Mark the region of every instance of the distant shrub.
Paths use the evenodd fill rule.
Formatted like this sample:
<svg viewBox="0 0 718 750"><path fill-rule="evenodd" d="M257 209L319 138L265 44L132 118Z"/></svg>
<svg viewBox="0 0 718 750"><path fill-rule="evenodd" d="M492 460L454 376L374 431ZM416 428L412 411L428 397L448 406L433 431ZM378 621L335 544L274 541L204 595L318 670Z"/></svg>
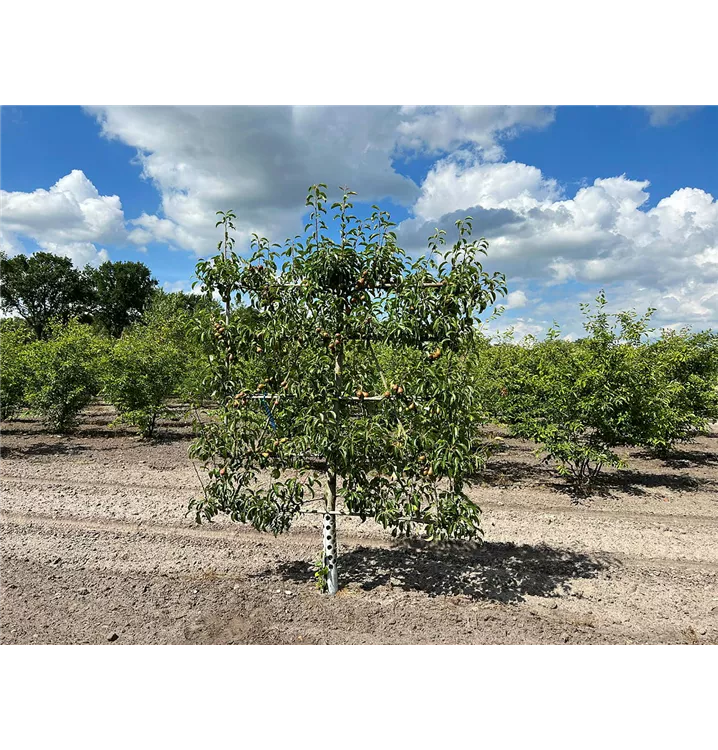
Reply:
<svg viewBox="0 0 718 750"><path fill-rule="evenodd" d="M209 328L211 320L218 314L219 306L216 302L197 295L180 292L169 293L158 291L145 315L148 328L162 329L164 340L172 342L183 354L182 373L176 389L176 395L182 402L192 405L200 405L210 399L205 383L210 371L207 360L207 348L202 339L201 332Z"/></svg>
<svg viewBox="0 0 718 750"><path fill-rule="evenodd" d="M137 325L126 330L103 359L101 380L104 395L118 412L118 422L131 424L138 427L143 437L151 437L155 431L157 418L167 411L166 400L174 395L181 382L185 367L185 356L167 330L161 327Z"/></svg>
<svg viewBox="0 0 718 750"><path fill-rule="evenodd" d="M718 335L709 331L696 333L683 329L677 332L664 330L660 339L645 347L646 369L653 386L644 390L645 397L639 406L646 426L646 433L643 442L645 446L659 454L665 454L674 448L677 442L689 440L697 433L718 419Z"/></svg>
<svg viewBox="0 0 718 750"><path fill-rule="evenodd" d="M27 352L29 346L35 338L29 326L20 319L10 318L1 321L0 330L0 418L4 420L12 418L22 409L27 406L26 397L28 370Z"/></svg>
<svg viewBox="0 0 718 750"><path fill-rule="evenodd" d="M641 318L631 311L609 316L605 311L606 301L601 292L594 312L585 304L582 309L587 319L585 325L588 336L576 342L561 339L559 328L551 328L546 341L539 342L527 337L521 346L505 342L487 353L481 376L490 383L481 387L485 399L493 400L491 409L497 420L510 426L514 433L538 443L545 459L556 461L560 474L568 478L577 491L586 491L605 465L619 467L625 465L613 448L620 445L644 445L650 430L645 404L655 389L645 352L648 323L652 310Z"/></svg>
<svg viewBox="0 0 718 750"><path fill-rule="evenodd" d="M88 405L98 391L98 373L99 361L105 342L93 333L89 326L71 320L66 326L56 325L52 327L47 341L36 341L27 348L27 401L31 410L40 415L51 429L63 433L73 427L81 410Z"/></svg>
<svg viewBox="0 0 718 750"><path fill-rule="evenodd" d="M544 342L527 337L519 345L509 335L490 347L480 347L475 353L475 378L482 403L490 418L509 426L514 433L538 443L545 459L557 461L559 473L568 477L577 490L586 490L604 466L624 466L614 448L621 445L640 446L663 454L718 418L718 336L710 332L697 333L664 331L659 340L648 340L653 331L648 326L653 309L640 318L635 312L605 313L606 299L601 292L594 310L583 304L587 336L573 343L561 338L558 328L552 328Z"/></svg>

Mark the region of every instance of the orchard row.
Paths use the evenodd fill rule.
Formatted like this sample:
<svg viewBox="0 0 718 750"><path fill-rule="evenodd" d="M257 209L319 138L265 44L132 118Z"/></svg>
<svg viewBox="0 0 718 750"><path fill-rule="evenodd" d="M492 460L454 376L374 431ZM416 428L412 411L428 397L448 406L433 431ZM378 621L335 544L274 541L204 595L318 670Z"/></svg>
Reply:
<svg viewBox="0 0 718 750"><path fill-rule="evenodd" d="M474 421L477 427L503 423L515 434L535 442L538 450L578 489L586 488L604 466L623 466L615 450L619 446L640 446L662 456L718 419L718 336L712 332L664 331L658 335L649 328L649 317L627 312L613 316L605 313L606 300L600 295L593 310L585 308L586 336L576 341L565 340L558 329L552 329L544 340L475 337L470 349L454 354L453 369L460 359L472 378ZM141 435L151 438L170 398L211 410L217 403L206 381L212 357L218 357L228 335L219 306L188 295L157 292L142 319L126 328L117 340L96 327L73 320L48 324L47 339L37 339L31 327L16 317L1 321L2 366L0 398L4 420L28 411L42 417L52 431L71 430L83 408L98 396L115 406L119 422L137 426ZM352 369L363 374L360 382L345 382L343 396L353 402L355 415L391 404L396 413L424 408L420 394L405 393L403 382L418 366L440 367L450 357L437 346L426 352L423 363L412 350L378 344L374 348L378 364L368 355ZM239 347L231 364L231 382L241 383L231 401L234 407L251 407L261 418L267 407L286 421L303 409L303 393L295 392L287 374L268 369L262 347ZM320 329L316 337L332 356L335 336ZM424 450L419 456L423 472L431 472ZM346 357L356 359L360 353L347 346ZM301 388L323 388L325 384L296 384ZM235 310L233 316L246 316L247 311Z"/></svg>

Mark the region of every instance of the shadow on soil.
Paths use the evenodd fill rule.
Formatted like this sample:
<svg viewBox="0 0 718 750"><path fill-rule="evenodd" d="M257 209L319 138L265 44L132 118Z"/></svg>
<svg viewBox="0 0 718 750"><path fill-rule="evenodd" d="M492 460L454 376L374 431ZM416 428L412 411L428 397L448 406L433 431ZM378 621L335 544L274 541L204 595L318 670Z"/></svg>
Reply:
<svg viewBox="0 0 718 750"><path fill-rule="evenodd" d="M712 480L668 472L645 472L635 469L602 472L595 480L590 494L598 496L609 497L617 491L636 496L646 495L649 489L658 489L662 488L685 492L707 489L717 484ZM535 486L540 485L559 493L573 495L574 491L568 482L560 478L555 468L550 465L533 465L505 460L488 463L481 478L492 486L507 487L519 485ZM718 458L701 452L677 452L663 462L665 467L677 469L685 469L697 465L718 465Z"/></svg>
<svg viewBox="0 0 718 750"><path fill-rule="evenodd" d="M632 470L622 470L613 475L607 475L596 480L596 492L610 494L610 490L619 490L632 495L645 495L647 489L658 489L662 488L685 492L705 490L716 483L712 480L704 479L697 479L689 476L666 473L648 473Z"/></svg>
<svg viewBox="0 0 718 750"><path fill-rule="evenodd" d="M105 428L99 427L80 427L73 434L79 438L140 438L139 432L133 428L109 427ZM159 426L152 438L145 439L147 443L169 443L188 440L193 436L191 430L186 430L168 429L162 426Z"/></svg>
<svg viewBox="0 0 718 750"><path fill-rule="evenodd" d="M551 466L530 464L519 461L513 461L509 459L497 459L492 457L485 466L480 476L476 477L480 482L482 480L493 486L510 486L518 484L544 484L555 478L556 474Z"/></svg>
<svg viewBox="0 0 718 750"><path fill-rule="evenodd" d="M637 453L636 456L647 460L654 459L662 462L664 466L672 468L690 468L693 466L718 466L718 454L704 451L686 450L675 450L663 457L659 456L655 456L646 452Z"/></svg>
<svg viewBox="0 0 718 750"><path fill-rule="evenodd" d="M58 442L42 442L29 445L5 445L0 448L2 457L8 457L12 455L62 455L91 449L80 445L61 442L62 440L73 441L85 439L136 439L148 444L166 444L191 440L193 436L191 425L172 423L166 425L160 424L152 438L142 440L136 428L121 426L110 427L108 423L92 424L81 424L62 436L43 426L35 420L24 420L25 424L3 423L1 435L25 438L36 438L40 436L52 436L57 438ZM118 446L113 444L104 449L94 445L92 450L118 450Z"/></svg>
<svg viewBox="0 0 718 750"><path fill-rule="evenodd" d="M35 443L28 446L0 446L0 458L24 457L54 455L73 455L90 450L88 447L76 444L54 443Z"/></svg>
<svg viewBox="0 0 718 750"><path fill-rule="evenodd" d="M511 543L487 543L483 544L457 543L439 545L415 541L391 548L356 547L340 556L340 574L342 588L353 582L365 590L391 585L396 588L423 592L431 596L467 596L471 598L511 603L520 602L527 596L556 597L568 591L570 580L581 578L595 578L608 564L583 554L541 545L515 545ZM294 561L280 565L280 574L289 580L304 582L312 578L312 566L304 561Z"/></svg>

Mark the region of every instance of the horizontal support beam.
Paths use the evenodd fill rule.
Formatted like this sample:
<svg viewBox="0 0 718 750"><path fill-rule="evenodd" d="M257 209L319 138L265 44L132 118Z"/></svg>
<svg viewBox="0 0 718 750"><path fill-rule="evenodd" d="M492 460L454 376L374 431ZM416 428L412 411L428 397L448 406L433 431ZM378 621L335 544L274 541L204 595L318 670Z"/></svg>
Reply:
<svg viewBox="0 0 718 750"><path fill-rule="evenodd" d="M238 285L236 289L247 292L256 291L265 291L269 289L286 288L300 288L307 285L295 282L290 283L284 282L276 282L278 283L256 286ZM349 295L354 294L364 291L373 291L377 290L384 291L389 291L401 289L412 284L389 284L385 285L367 285L354 287L352 290L344 292ZM440 288L446 285L446 281L439 282L422 282L418 286L422 288Z"/></svg>
<svg viewBox="0 0 718 750"><path fill-rule="evenodd" d="M346 397L340 397L340 401L353 402L376 402L390 400L394 395L395 399L399 394L393 394L389 397L379 396L358 397L356 396ZM254 394L240 397L249 400L277 400L295 397L291 394L270 394L258 395ZM419 401L423 399L413 399L411 400Z"/></svg>
<svg viewBox="0 0 718 750"><path fill-rule="evenodd" d="M362 517L362 514L353 512L322 510L300 510L297 515L328 515L354 517ZM431 522L417 517L403 517L403 516L396 519L397 522L409 522L426 524ZM364 514L366 518L375 518L371 512Z"/></svg>

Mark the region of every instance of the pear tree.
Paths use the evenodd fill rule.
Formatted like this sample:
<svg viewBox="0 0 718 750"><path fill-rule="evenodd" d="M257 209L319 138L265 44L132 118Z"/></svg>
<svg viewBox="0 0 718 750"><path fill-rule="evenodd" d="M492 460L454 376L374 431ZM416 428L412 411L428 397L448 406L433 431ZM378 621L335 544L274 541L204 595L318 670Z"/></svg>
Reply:
<svg viewBox="0 0 718 750"><path fill-rule="evenodd" d="M489 448L479 429L484 420L472 376L471 354L480 316L506 292L504 275L485 272L480 261L489 246L485 239L471 240L472 218L457 222L457 242L449 247L442 229L428 240L428 252L417 258L401 249L389 214L376 206L363 220L353 214L352 191L342 187L342 198L329 206L325 184L311 186L306 203L309 219L303 234L276 246L253 234L248 258L239 256L234 245L235 214L217 212L222 235L216 255L197 263L197 284L206 296L222 299L223 309L201 332L209 360L209 391L216 407L199 423L189 454L203 466L203 492L189 504L198 522L210 521L220 514L276 535L287 532L301 514L315 514L322 524L323 548L316 572L320 587L334 595L339 588L337 517L345 515L374 520L397 536L421 531L428 540L469 540L481 537L480 509L466 494L486 460Z"/></svg>

